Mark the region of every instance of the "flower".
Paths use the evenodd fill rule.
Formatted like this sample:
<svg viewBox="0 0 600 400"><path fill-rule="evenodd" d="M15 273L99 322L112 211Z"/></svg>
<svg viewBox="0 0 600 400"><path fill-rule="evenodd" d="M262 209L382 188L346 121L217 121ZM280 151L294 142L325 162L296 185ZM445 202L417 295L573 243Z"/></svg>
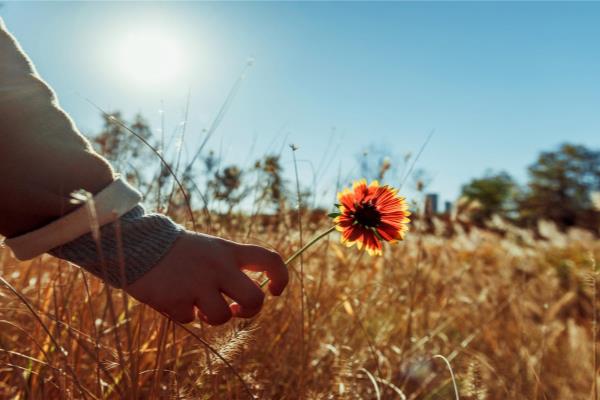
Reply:
<svg viewBox="0 0 600 400"><path fill-rule="evenodd" d="M359 250L364 246L369 255L382 255L382 241L393 242L404 239L405 232L408 231L409 215L408 206L404 197L399 196L397 190L387 185L381 186L378 181L372 181L368 186L366 179L354 182L352 190L347 188L338 193L338 203L339 212L331 214L334 219L336 229L341 232L341 242L350 247L355 244Z"/></svg>

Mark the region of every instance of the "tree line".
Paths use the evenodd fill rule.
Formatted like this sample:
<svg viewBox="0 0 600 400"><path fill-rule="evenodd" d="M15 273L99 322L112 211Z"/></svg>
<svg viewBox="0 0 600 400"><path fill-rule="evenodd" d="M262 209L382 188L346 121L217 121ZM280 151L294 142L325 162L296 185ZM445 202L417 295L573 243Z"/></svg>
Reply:
<svg viewBox="0 0 600 400"><path fill-rule="evenodd" d="M103 116L103 128L94 137L93 142L99 152L105 156L142 191L146 199L159 205L163 212L183 207L184 199L175 188L175 183L167 168L157 162L156 152L160 153L169 163L190 198L194 199L197 205L218 210L222 213L229 214L246 199L252 202L252 206L278 213L297 201L296 197L288 190L279 154L267 154L245 167L234 164L226 164L212 151L207 151L194 163L186 165L182 160L185 125L178 125L167 138L164 131L159 135L153 134L148 122L139 114L127 124L119 112ZM519 225L532 228L541 219L553 221L561 228L577 226L598 232L600 225L600 151L576 144L564 143L554 150L542 152L528 168L528 180L523 186L506 172L487 172L481 177L473 179L462 187L460 202L467 205L472 221L482 225L495 214ZM365 165L366 157L360 157L360 172L381 180L390 167L390 160L377 154L378 164L372 168ZM304 189L301 194L304 206L309 203L310 190ZM154 150L142 142L140 138L151 144ZM406 157L397 164L407 163ZM418 169L413 175L423 173Z"/></svg>
<svg viewBox="0 0 600 400"><path fill-rule="evenodd" d="M520 185L506 172L488 172L481 177L472 180L462 187L462 196L468 201L476 204L471 213L475 222L483 223L495 214L522 226L533 227L539 219L551 220L563 229L573 226L578 226L598 232L600 225L600 151L589 148L583 145L564 143L554 150L541 152L534 163L528 167L528 180L524 185Z"/></svg>

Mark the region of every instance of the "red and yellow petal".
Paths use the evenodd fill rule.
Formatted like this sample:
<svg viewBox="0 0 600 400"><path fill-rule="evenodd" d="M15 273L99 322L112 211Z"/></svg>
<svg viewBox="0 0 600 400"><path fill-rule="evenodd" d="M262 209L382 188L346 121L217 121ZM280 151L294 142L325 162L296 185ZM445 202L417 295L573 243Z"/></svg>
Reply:
<svg viewBox="0 0 600 400"><path fill-rule="evenodd" d="M368 230L363 235L363 244L368 254L372 256L378 255L382 255L382 245L380 241L372 230Z"/></svg>
<svg viewBox="0 0 600 400"><path fill-rule="evenodd" d="M354 210L355 201L354 198L355 198L354 193L350 190L346 188L342 192L338 193L337 197L339 202L341 206L348 210ZM340 206L340 211L343 212L342 208Z"/></svg>
<svg viewBox="0 0 600 400"><path fill-rule="evenodd" d="M344 242L354 242L360 239L364 232L364 228L358 226L354 226L354 227L347 229L342 233L342 237L344 240Z"/></svg>
<svg viewBox="0 0 600 400"><path fill-rule="evenodd" d="M392 225L387 223L383 223L377 227L377 232L385 241L392 242L402 239L401 232L401 227Z"/></svg>
<svg viewBox="0 0 600 400"><path fill-rule="evenodd" d="M353 189L354 201L355 203L359 203L363 201L367 196L369 192L366 179L362 179L353 183Z"/></svg>

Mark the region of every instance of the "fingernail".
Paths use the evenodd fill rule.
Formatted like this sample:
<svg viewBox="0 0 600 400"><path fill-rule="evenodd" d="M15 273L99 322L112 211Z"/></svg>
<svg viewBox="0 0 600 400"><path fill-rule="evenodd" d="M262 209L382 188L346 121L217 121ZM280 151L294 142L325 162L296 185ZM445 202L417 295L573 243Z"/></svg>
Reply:
<svg viewBox="0 0 600 400"><path fill-rule="evenodd" d="M230 305L230 308L233 316L236 317L238 316L240 311L240 307L239 304L235 303L234 303Z"/></svg>

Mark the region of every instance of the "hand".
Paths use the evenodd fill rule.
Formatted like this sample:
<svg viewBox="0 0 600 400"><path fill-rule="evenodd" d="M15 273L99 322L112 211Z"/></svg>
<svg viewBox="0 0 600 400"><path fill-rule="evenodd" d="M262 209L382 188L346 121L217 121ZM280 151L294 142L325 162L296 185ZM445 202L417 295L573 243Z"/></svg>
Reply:
<svg viewBox="0 0 600 400"><path fill-rule="evenodd" d="M194 321L197 307L198 317L212 325L218 325L229 321L232 316L246 318L256 315L261 309L264 299L264 293L256 283L241 270L264 272L270 280L269 289L273 295L278 296L282 293L288 282L288 270L278 253L259 246L242 244L207 235L185 232L176 241L170 250L153 269L125 289L133 297L168 315L173 319L181 323L188 323ZM226 295L234 301L229 306L221 294Z"/></svg>

